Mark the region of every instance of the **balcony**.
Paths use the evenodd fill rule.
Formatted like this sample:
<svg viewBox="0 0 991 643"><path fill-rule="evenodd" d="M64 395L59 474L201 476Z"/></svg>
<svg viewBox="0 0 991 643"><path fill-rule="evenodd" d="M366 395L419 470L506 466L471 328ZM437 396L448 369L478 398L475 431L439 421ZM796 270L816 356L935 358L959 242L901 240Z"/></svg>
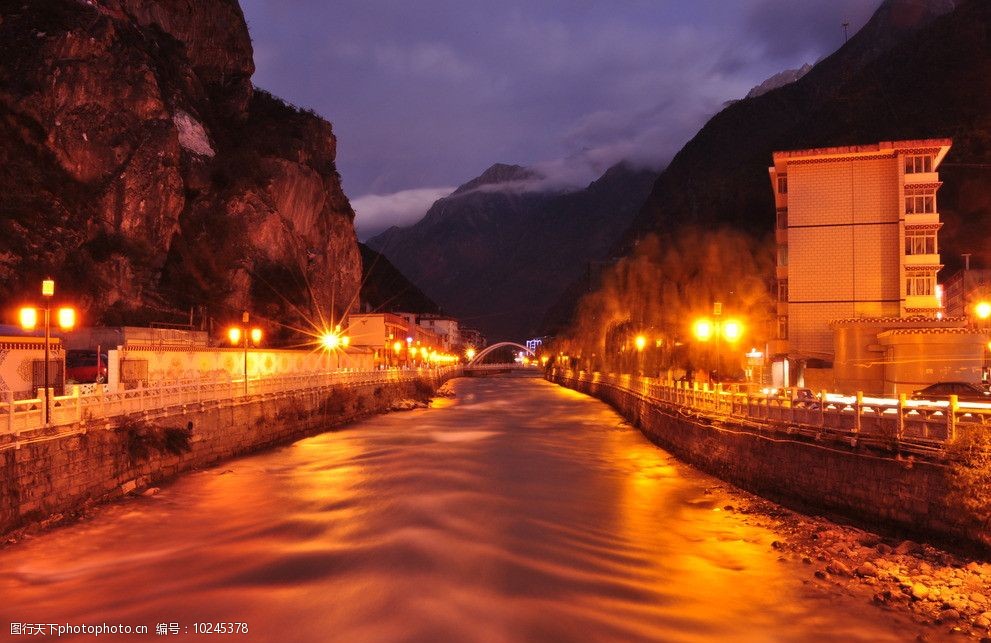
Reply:
<svg viewBox="0 0 991 643"><path fill-rule="evenodd" d="M940 223L940 216L938 212L932 213L908 213L904 214L904 220L906 225L935 225Z"/></svg>
<svg viewBox="0 0 991 643"><path fill-rule="evenodd" d="M933 184L939 183L939 177L938 172L932 172L904 173L904 181L906 185Z"/></svg>
<svg viewBox="0 0 991 643"><path fill-rule="evenodd" d="M933 254L907 254L903 255L903 266L930 266L937 267L942 265L940 262L940 255L937 253Z"/></svg>

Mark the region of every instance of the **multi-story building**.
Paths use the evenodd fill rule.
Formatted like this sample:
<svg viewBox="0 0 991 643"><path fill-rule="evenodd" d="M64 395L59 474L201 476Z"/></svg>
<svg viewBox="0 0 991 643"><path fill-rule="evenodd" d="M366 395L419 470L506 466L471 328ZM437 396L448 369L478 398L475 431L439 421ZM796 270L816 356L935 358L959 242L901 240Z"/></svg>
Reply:
<svg viewBox="0 0 991 643"><path fill-rule="evenodd" d="M972 313L975 305L982 301L991 302L991 269L971 269L969 265L946 279L943 285L943 291L945 312L946 316L964 316Z"/></svg>
<svg viewBox="0 0 991 643"><path fill-rule="evenodd" d="M774 381L794 384L802 375L788 370L809 365L830 367L835 356L833 320L931 318L942 317L937 275L941 267L937 234L941 225L936 199L940 184L937 169L952 145L949 139L931 139L853 146L775 152L769 172L777 211L777 339L769 349L775 358Z"/></svg>
<svg viewBox="0 0 991 643"><path fill-rule="evenodd" d="M452 318L433 314L420 314L417 318L417 324L422 327L427 329L440 336L442 345L445 351L450 352L456 351L461 344L458 321Z"/></svg>
<svg viewBox="0 0 991 643"><path fill-rule="evenodd" d="M438 334L415 323L416 313L363 313L350 315L348 319L347 332L352 347L369 349L373 351L375 365L380 366L413 366L428 363L430 354L445 352L443 338Z"/></svg>

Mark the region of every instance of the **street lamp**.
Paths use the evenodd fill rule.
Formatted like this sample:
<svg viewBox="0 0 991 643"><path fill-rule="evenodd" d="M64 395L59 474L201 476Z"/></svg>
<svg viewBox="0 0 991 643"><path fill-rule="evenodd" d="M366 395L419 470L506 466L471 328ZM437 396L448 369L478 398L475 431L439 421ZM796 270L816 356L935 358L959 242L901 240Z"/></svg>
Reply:
<svg viewBox="0 0 991 643"><path fill-rule="evenodd" d="M991 302L984 300L977 302L973 307L973 312L975 317L979 320L975 325L978 330L982 332L986 332L987 321L991 315ZM982 383L987 384L989 379L988 357L986 352L982 363ZM987 346L989 352L991 352L991 341Z"/></svg>
<svg viewBox="0 0 991 643"><path fill-rule="evenodd" d="M695 321L692 328L693 334L699 341L706 342L710 340L714 333L714 325L709 319L701 318Z"/></svg>
<svg viewBox="0 0 991 643"><path fill-rule="evenodd" d="M337 368L340 369L340 351L349 346L350 341L350 337L341 333L340 325L337 325L334 331L327 331L321 337L321 344L325 350L335 352L337 356Z"/></svg>
<svg viewBox="0 0 991 643"><path fill-rule="evenodd" d="M706 343L715 338L716 362L716 370L719 371L721 366L721 354L719 341L724 340L731 345L735 345L741 340L744 333L744 325L739 320L732 318L720 321L718 317L715 321L705 318L696 319L693 323L692 328L693 334L698 341Z"/></svg>
<svg viewBox="0 0 991 643"><path fill-rule="evenodd" d="M637 367L638 375L643 375L643 366L642 362L643 358L643 352L647 343L647 338L643 334L635 336L634 343L637 353Z"/></svg>
<svg viewBox="0 0 991 643"><path fill-rule="evenodd" d="M473 360L477 354L475 348L473 347L469 347L465 352L466 357L469 362Z"/></svg>
<svg viewBox="0 0 991 643"><path fill-rule="evenodd" d="M243 312L242 317L242 327L234 326L228 329L228 339L233 346L243 345L243 351L244 396L247 396L249 392L248 383L248 357L249 339L255 346L259 345L262 339L262 330L257 327L248 329L249 317L249 312Z"/></svg>
<svg viewBox="0 0 991 643"><path fill-rule="evenodd" d="M987 320L991 315L991 302L985 301L980 301L974 306L974 310L975 316L979 319L983 320Z"/></svg>
<svg viewBox="0 0 991 643"><path fill-rule="evenodd" d="M43 320L45 333L44 340L44 371L43 382L45 393L45 404L44 423L46 427L50 422L51 411L50 402L50 380L49 376L50 362L51 301L55 291L55 282L51 279L45 279L42 283L42 295L44 303L43 312ZM38 325L39 310L32 307L23 307L19 312L19 318L20 324L24 330L32 330ZM60 328L66 331L71 329L75 324L75 310L68 307L62 307L57 310L57 321Z"/></svg>

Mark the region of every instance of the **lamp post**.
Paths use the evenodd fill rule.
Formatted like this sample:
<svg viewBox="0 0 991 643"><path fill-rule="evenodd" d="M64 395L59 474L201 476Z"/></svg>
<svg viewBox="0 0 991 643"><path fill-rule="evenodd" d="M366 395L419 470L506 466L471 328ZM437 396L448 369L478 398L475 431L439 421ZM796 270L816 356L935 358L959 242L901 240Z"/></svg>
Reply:
<svg viewBox="0 0 991 643"><path fill-rule="evenodd" d="M988 319L991 318L991 302L986 300L982 300L973 305L973 315L977 320L975 324L976 328L979 332L986 333L988 325ZM989 382L989 376L988 355L991 350L991 342L985 344L985 347L982 353L981 376L983 386L987 386Z"/></svg>
<svg viewBox="0 0 991 643"><path fill-rule="evenodd" d="M646 346L647 340L646 336L640 334L635 337L634 343L637 353L637 375L643 375L643 352Z"/></svg>
<svg viewBox="0 0 991 643"><path fill-rule="evenodd" d="M249 393L248 370L248 359L249 339L256 346L260 344L262 337L262 331L259 327L249 328L249 313L245 311L242 315L241 326L233 326L228 331L228 338L233 346L243 345L243 360L244 394L246 397Z"/></svg>
<svg viewBox="0 0 991 643"><path fill-rule="evenodd" d="M44 422L46 426L50 424L51 413L50 396L50 374L51 302L55 292L55 281L49 278L42 281L43 314L44 332L44 369L43 382L45 393ZM19 319L21 327L25 330L32 330L38 325L39 309L31 307L24 307L20 309ZM75 324L75 309L67 307L62 307L57 310L57 319L59 326L62 330L70 330Z"/></svg>
<svg viewBox="0 0 991 643"><path fill-rule="evenodd" d="M721 354L719 342L724 339L731 346L738 343L744 334L744 326L739 320L731 318L721 321L717 315L715 321L705 318L699 318L694 321L692 327L693 334L698 341L707 343L711 340L715 340L716 348L716 368L717 374L721 366Z"/></svg>
<svg viewBox="0 0 991 643"><path fill-rule="evenodd" d="M350 342L350 337L342 334L340 325L337 325L334 331L327 331L321 337L321 344L325 350L336 352L337 364L337 369L340 370L340 351L348 347Z"/></svg>

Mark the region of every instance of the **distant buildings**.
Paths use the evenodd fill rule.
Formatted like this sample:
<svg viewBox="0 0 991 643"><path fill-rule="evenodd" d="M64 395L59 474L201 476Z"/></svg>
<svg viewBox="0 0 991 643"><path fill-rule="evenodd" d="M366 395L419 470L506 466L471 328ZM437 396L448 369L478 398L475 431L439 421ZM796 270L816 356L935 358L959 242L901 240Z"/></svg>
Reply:
<svg viewBox="0 0 991 643"><path fill-rule="evenodd" d="M380 312L349 315L346 333L350 338L351 346L373 350L376 366L412 366L432 363L432 354L461 356L464 348L470 345L476 348L484 347L484 340L477 331L459 328L458 320L440 315L397 312L393 313Z"/></svg>
<svg viewBox="0 0 991 643"><path fill-rule="evenodd" d="M461 345L461 341L458 321L452 318L433 314L422 314L418 316L416 323L420 326L428 329L439 336L441 340L441 344L446 352L452 352L457 351Z"/></svg>
<svg viewBox="0 0 991 643"><path fill-rule="evenodd" d="M970 269L969 264L962 270L947 278L943 285L944 307L946 316L963 316L971 312L974 305L980 301L991 301L991 269Z"/></svg>
<svg viewBox="0 0 991 643"><path fill-rule="evenodd" d="M775 152L769 172L777 211L777 339L770 344L773 380L779 384L846 388L852 386L874 393L906 392L941 379L973 380L980 377L983 355L983 339L962 319L945 319L937 278L940 268L938 234L941 226L936 195L941 184L937 170L952 145L947 138L842 147ZM909 366L913 352L923 355L920 347L938 334L942 349L925 351L926 367Z"/></svg>

